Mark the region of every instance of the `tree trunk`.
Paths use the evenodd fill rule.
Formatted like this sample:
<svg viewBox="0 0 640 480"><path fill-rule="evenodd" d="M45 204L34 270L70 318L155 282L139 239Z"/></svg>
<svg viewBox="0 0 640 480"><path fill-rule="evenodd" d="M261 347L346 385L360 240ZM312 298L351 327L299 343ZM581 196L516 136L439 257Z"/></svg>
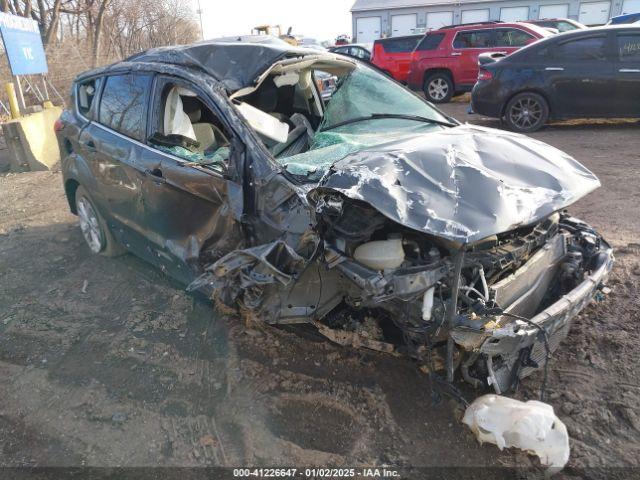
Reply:
<svg viewBox="0 0 640 480"><path fill-rule="evenodd" d="M51 17L44 36L43 41L45 46L49 44L56 35L59 23L60 17L60 11L62 0L56 0L51 10Z"/></svg>
<svg viewBox="0 0 640 480"><path fill-rule="evenodd" d="M98 13L95 24L93 49L92 56L92 66L95 68L98 62L98 57L100 49L100 38L102 31L104 16L106 9L110 0L101 0L100 3Z"/></svg>

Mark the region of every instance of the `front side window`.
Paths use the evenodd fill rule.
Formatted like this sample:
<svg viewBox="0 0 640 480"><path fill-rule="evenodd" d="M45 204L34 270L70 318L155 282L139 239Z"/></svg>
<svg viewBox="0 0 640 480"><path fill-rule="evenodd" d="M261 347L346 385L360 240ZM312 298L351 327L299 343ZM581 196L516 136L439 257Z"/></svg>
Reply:
<svg viewBox="0 0 640 480"><path fill-rule="evenodd" d="M575 61L606 61L607 57L606 50L606 37L603 35L594 37L584 38L569 41L561 43L555 48L554 59L559 60L572 62Z"/></svg>
<svg viewBox="0 0 640 480"><path fill-rule="evenodd" d="M514 28L507 29L497 29L495 39L495 47L519 47L524 46L536 39L534 36L522 30Z"/></svg>
<svg viewBox="0 0 640 480"><path fill-rule="evenodd" d="M111 76L107 78L100 104L99 115L99 121L106 126L136 140L144 141L146 126L146 106L151 84L152 76L148 74L125 74Z"/></svg>
<svg viewBox="0 0 640 480"><path fill-rule="evenodd" d="M621 62L630 63L635 63L640 64L640 34L632 34L619 34L617 37L617 44L618 58Z"/></svg>
<svg viewBox="0 0 640 480"><path fill-rule="evenodd" d="M416 48L416 51L428 51L437 49L444 38L445 34L443 33L430 33L423 38L420 42Z"/></svg>
<svg viewBox="0 0 640 480"><path fill-rule="evenodd" d="M157 114L155 122L152 126L152 134L149 140L150 145L159 150L176 156L190 162L213 167L222 167L228 163L230 152L230 135L215 113L207 106L205 101L190 89L173 83L165 83L160 89L155 101L154 110Z"/></svg>
<svg viewBox="0 0 640 480"><path fill-rule="evenodd" d="M78 84L76 92L77 98L77 107L80 114L92 120L94 115L93 107L94 101L97 97L97 94L99 90L102 78L93 79L87 80Z"/></svg>
<svg viewBox="0 0 640 480"><path fill-rule="evenodd" d="M457 49L478 48L487 48L491 46L491 30L482 30L458 32L453 43L453 47Z"/></svg>

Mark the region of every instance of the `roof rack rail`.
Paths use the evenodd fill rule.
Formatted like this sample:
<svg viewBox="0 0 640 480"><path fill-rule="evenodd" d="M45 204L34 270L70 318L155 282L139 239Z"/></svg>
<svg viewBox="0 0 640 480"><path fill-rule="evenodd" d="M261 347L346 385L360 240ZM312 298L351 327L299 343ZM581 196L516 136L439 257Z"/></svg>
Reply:
<svg viewBox="0 0 640 480"><path fill-rule="evenodd" d="M439 29L445 29L457 27L467 26L480 25L495 24L504 23L503 21L497 20L493 20L493 21L471 22L472 23L457 24L449 25L440 27Z"/></svg>

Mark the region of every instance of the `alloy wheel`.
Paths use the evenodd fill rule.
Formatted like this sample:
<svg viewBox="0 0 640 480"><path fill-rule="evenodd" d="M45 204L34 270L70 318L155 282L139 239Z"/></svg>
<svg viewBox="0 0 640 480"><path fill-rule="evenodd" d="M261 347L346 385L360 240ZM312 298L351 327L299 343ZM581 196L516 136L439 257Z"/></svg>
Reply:
<svg viewBox="0 0 640 480"><path fill-rule="evenodd" d="M522 130L529 129L539 123L543 116L543 107L537 100L531 97L524 97L517 100L512 106L509 112L511 123Z"/></svg>
<svg viewBox="0 0 640 480"><path fill-rule="evenodd" d="M435 78L429 82L428 87L428 93L430 97L435 100L442 100L447 96L449 89L448 83L442 78Z"/></svg>
<svg viewBox="0 0 640 480"><path fill-rule="evenodd" d="M97 215L91 203L86 198L82 197L78 199L77 205L79 221L82 233L90 249L94 253L99 253L104 246L104 239Z"/></svg>

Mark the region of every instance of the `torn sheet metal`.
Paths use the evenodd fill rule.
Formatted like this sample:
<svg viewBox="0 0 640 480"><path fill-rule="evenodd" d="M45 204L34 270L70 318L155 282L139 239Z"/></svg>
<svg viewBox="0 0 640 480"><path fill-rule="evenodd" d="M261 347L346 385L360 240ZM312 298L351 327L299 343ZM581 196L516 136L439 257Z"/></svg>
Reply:
<svg viewBox="0 0 640 480"><path fill-rule="evenodd" d="M533 400L523 402L513 399L492 394L488 394L477 398L467 409L462 421L471 428L481 444L487 442L497 445L500 450L505 448L515 447L538 456L542 465L549 467L548 473L552 474L561 470L566 464L569 458L570 450L568 433L565 425L554 413L553 407L545 403Z"/></svg>
<svg viewBox="0 0 640 480"><path fill-rule="evenodd" d="M288 57L311 55L313 51L288 45L245 43L232 43L209 41L204 41L195 44L154 48L129 57L126 62L152 62L165 63L201 69L222 83L229 93L251 86L260 75L278 61Z"/></svg>
<svg viewBox="0 0 640 480"><path fill-rule="evenodd" d="M206 268L205 272L188 286L189 291L203 289L217 292L217 299L226 305L231 306L237 301L241 301L244 306L255 311L260 311L266 296L271 293L271 297L279 298L280 296L269 290L269 286L284 287L289 286L297 273L301 273L306 261L282 240L242 250L236 250L227 254Z"/></svg>
<svg viewBox="0 0 640 480"><path fill-rule="evenodd" d="M337 191L351 198L365 201L392 220L413 229L464 244L534 223L576 201L601 185L595 175L568 155L553 147L522 135L470 125L456 127L424 134L352 153L334 164L311 194L316 197L327 191Z"/></svg>

